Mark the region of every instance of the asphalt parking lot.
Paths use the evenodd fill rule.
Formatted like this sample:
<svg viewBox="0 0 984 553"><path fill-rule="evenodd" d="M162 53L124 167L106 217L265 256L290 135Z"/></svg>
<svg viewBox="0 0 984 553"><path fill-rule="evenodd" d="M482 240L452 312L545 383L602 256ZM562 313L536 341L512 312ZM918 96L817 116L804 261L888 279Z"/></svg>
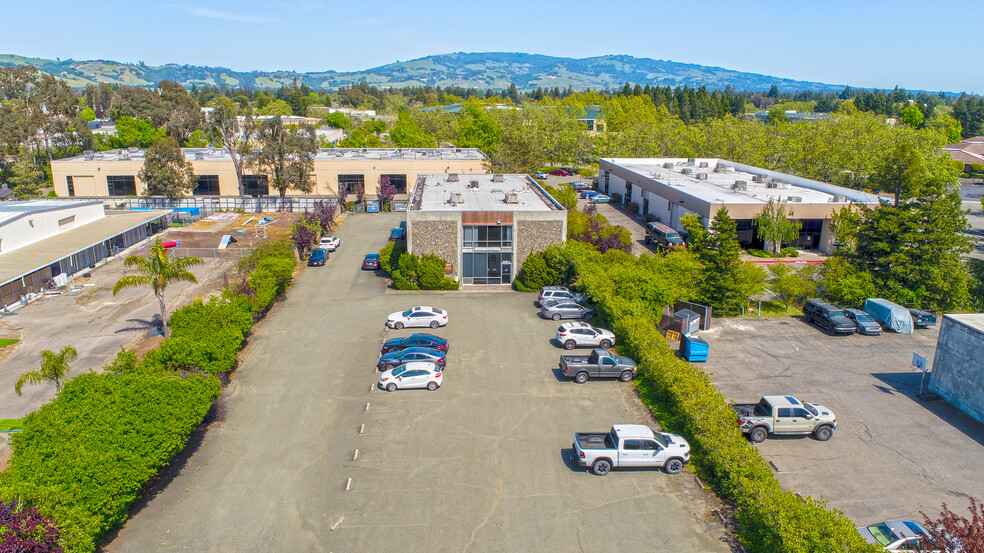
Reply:
<svg viewBox="0 0 984 553"><path fill-rule="evenodd" d="M500 289L431 293L386 291L384 280L358 269L363 255L385 245L388 231L400 219L395 214L350 217L337 232L342 244L324 267L304 269L286 298L259 326L243 355L241 366L223 395L219 420L193 441L188 453L148 494L125 527L108 541L107 552L185 549L203 551L529 551L730 551L727 532L714 512L716 501L701 492L689 471L672 476L654 470L618 471L601 478L574 467L568 457L574 431L605 430L615 422L649 422L630 385L612 381L591 381L581 386L562 379L556 366L561 350L550 343L558 323L537 317L532 296ZM449 311L450 324L434 333L450 339L450 349L443 387L436 391L404 390L390 393L376 389L375 364L382 340L412 331L386 331L382 325L388 313L417 304L438 306Z"/></svg>
<svg viewBox="0 0 984 553"><path fill-rule="evenodd" d="M909 370L913 350L932 361L939 327L917 331L912 336L888 333L878 337L850 336L831 337L800 319L716 319L713 330L700 333L709 343L710 355L704 369L711 374L716 387L734 402L755 402L763 395L790 395L831 408L837 417L837 429L829 443L798 437L772 438L757 446L762 455L782 471L776 474L784 488L815 497L823 496L855 522L862 525L889 519L922 519L919 510L935 517L943 501L959 513L968 505L967 497L984 498L984 480L980 476L984 454L984 426L943 401L926 402L918 398L921 373Z"/></svg>

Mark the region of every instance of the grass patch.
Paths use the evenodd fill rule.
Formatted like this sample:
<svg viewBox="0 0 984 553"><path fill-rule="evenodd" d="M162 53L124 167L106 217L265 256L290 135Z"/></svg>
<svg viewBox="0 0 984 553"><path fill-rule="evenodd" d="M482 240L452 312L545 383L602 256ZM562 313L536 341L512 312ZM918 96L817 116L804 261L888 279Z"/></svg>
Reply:
<svg viewBox="0 0 984 553"><path fill-rule="evenodd" d="M19 342L20 341L16 339L12 339L0 338L0 348L5 347L7 347L15 344Z"/></svg>
<svg viewBox="0 0 984 553"><path fill-rule="evenodd" d="M792 305L787 309L781 301L763 301L761 304L761 315L759 312L759 302L752 302L746 310L744 315L740 318L780 318L785 317L789 318L803 316L800 306Z"/></svg>
<svg viewBox="0 0 984 553"><path fill-rule="evenodd" d="M0 432L7 431L19 430L23 430L23 419L0 419Z"/></svg>

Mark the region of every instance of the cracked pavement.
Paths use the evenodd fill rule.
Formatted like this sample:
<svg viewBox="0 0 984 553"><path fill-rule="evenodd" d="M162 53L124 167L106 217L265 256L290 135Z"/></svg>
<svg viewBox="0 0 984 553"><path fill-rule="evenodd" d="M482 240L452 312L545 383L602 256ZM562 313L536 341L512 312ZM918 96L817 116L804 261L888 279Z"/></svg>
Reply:
<svg viewBox="0 0 984 553"><path fill-rule="evenodd" d="M763 395L789 395L830 408L837 416L837 429L829 443L798 437L771 438L757 447L765 459L774 462L782 471L777 476L783 488L818 498L822 496L859 525L898 519L922 520L919 510L935 517L943 501L959 513L968 506L965 496L984 497L984 481L979 477L984 457L984 426L943 400L928 402L918 399L921 374L908 368L914 351L933 361L939 326L917 330L911 335L888 333L878 336L831 336L799 319L715 319L713 330L700 333L709 343L710 355L704 369L711 374L715 385L731 402L755 402Z"/></svg>
<svg viewBox="0 0 984 553"><path fill-rule="evenodd" d="M352 216L337 230L342 244L324 267L304 269L287 296L254 331L237 372L223 394L224 416L207 430L199 445L104 548L111 553L189 550L243 552L277 551L374 552L402 550L477 553L507 551L730 551L729 535L713 511L717 501L701 492L689 470L673 476L650 470L617 470L602 479L574 466L568 457L574 431L604 430L616 422L649 422L631 387L616 381L592 381L582 386L558 378L554 373L561 350L550 343L558 323L537 318L532 295L508 291L387 292L384 280L358 269L364 253L380 250L398 214ZM438 391L404 390L391 393L372 388L379 378L375 366L381 340L411 331L386 331L382 325L386 314L418 303L448 309L451 323L435 333L451 340L444 385Z"/></svg>

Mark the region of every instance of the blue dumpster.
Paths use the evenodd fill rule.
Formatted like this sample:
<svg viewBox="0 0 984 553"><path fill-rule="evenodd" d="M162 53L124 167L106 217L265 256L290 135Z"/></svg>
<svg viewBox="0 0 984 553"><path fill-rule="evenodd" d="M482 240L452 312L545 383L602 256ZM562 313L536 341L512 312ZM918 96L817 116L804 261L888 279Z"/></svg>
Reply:
<svg viewBox="0 0 984 553"><path fill-rule="evenodd" d="M709 344L701 338L696 336L685 335L681 337L681 344L680 348L683 354L684 359L691 362L705 362L708 358Z"/></svg>

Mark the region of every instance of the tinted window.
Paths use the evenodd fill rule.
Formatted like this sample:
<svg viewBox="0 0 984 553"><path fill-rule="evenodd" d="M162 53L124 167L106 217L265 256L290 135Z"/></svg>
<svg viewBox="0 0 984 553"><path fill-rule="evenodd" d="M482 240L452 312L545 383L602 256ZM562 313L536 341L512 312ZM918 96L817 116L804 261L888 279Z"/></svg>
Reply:
<svg viewBox="0 0 984 553"><path fill-rule="evenodd" d="M792 409L790 408L778 408L777 412L778 412L777 416L780 417L784 418L788 418L792 416L791 413Z"/></svg>
<svg viewBox="0 0 984 553"><path fill-rule="evenodd" d="M797 409L793 409L793 416L796 417L806 417L808 413L805 409L799 408L795 408Z"/></svg>
<svg viewBox="0 0 984 553"><path fill-rule="evenodd" d="M642 449L642 442L639 440L625 440L623 445L623 449L628 450L638 450Z"/></svg>
<svg viewBox="0 0 984 553"><path fill-rule="evenodd" d="M648 441L643 441L643 449L646 450L658 450L657 444L655 442L646 440Z"/></svg>

